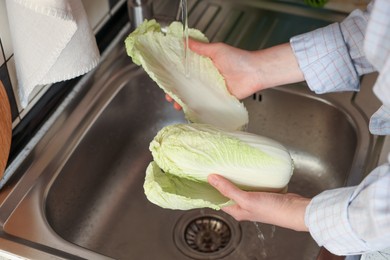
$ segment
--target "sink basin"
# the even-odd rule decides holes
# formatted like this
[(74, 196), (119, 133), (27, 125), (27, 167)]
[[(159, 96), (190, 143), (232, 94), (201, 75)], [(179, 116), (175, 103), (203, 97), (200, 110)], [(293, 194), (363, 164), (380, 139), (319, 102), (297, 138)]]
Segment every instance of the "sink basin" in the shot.
[[(164, 99), (164, 95), (146, 75), (129, 64), (120, 74), (115, 83), (122, 87), (95, 120), (77, 145), (48, 191), (45, 211), (48, 222), (55, 232), (68, 241), (97, 252), (118, 259), (191, 259), (186, 257), (192, 249), (179, 247), (172, 236), (186, 236), (179, 227), (181, 222), (190, 222), (195, 218), (218, 216), (228, 224), (233, 221), (221, 212), (197, 210), (187, 212), (162, 209), (148, 202), (145, 197), (142, 186), (146, 167), (152, 158), (147, 146), (159, 129), (166, 125), (179, 122), (185, 122), (181, 112), (176, 112)], [(285, 144), (291, 152), (296, 167), (288, 190), (307, 196), (312, 196), (326, 189), (344, 186), (357, 148), (357, 135), (354, 125), (344, 113), (329, 103), (300, 94), (305, 87), (292, 86), (281, 89), (264, 91), (245, 100), (250, 116), (249, 132), (271, 137)], [(224, 259), (261, 259), (262, 254), (270, 259), (314, 259), (318, 253), (319, 249), (308, 234), (295, 232), (260, 224), (258, 232), (254, 223), (240, 223), (237, 233), (242, 239), (234, 245), (234, 250)], [(113, 83), (109, 88), (118, 88)]]
[[(0, 221), (3, 227), (0, 241), (6, 240), (13, 245), (5, 249), (12, 251), (22, 246), (24, 254), (44, 259), (53, 257), (68, 259), (237, 259), (292, 259), (325, 259), (323, 251), (308, 234), (254, 222), (238, 222), (222, 212), (205, 209), (182, 211), (162, 209), (147, 201), (142, 188), (146, 168), (152, 158), (147, 146), (158, 131), (164, 126), (185, 121), (182, 113), (174, 110), (171, 105), (165, 101), (163, 92), (152, 82), (142, 69), (134, 65), (125, 53), (123, 46), (123, 36), (128, 34), (128, 29), (124, 29), (97, 69), (82, 80), (54, 116), (41, 138), (16, 170), (16, 176), (22, 176), (7, 194), (1, 205)], [(367, 119), (352, 102), (354, 95), (350, 93), (327, 94), (319, 96), (312, 93), (301, 83), (268, 90), (257, 93), (243, 101), (249, 112), (250, 122), (247, 131), (272, 138), (284, 144), (290, 151), (295, 164), (295, 169), (288, 191), (311, 197), (327, 189), (357, 184), (365, 175), (373, 143), (367, 128)], [(190, 1), (193, 16), (202, 13), (212, 18), (218, 13), (230, 14), (216, 1)], [(248, 34), (242, 33), (240, 37), (232, 37), (236, 30), (224, 35), (225, 27), (217, 32), (202, 19), (192, 25), (207, 32), (210, 38), (221, 37), (225, 40), (236, 38), (235, 45), (243, 45)], [(275, 11), (256, 10), (247, 12), (267, 14), (271, 17), (279, 17)], [(233, 1), (226, 1), (226, 8), (234, 9)], [(295, 14), (281, 14), (282, 20), (287, 16), (300, 17)], [(243, 2), (257, 7), (259, 1)], [(282, 37), (272, 37), (273, 41), (283, 41)], [(267, 46), (268, 40), (255, 45)], [(320, 25), (322, 20), (312, 20)], [(245, 23), (237, 17), (237, 23)]]

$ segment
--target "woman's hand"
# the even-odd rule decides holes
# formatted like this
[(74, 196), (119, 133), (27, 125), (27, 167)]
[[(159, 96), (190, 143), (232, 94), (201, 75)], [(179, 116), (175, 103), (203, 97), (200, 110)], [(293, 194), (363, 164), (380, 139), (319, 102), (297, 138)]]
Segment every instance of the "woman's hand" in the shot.
[[(227, 87), (230, 93), (239, 99), (245, 98), (260, 90), (280, 85), (302, 81), (304, 78), (289, 43), (279, 45), (266, 49), (255, 51), (249, 51), (236, 48), (223, 43), (203, 43), (190, 39), (189, 44), (190, 49), (200, 55), (208, 57), (211, 59), (216, 67), (225, 79)], [(181, 108), (171, 97), (167, 96), (167, 100), (174, 103), (176, 110)]]
[(210, 174), (207, 181), (225, 196), (233, 200), (237, 204), (222, 208), (222, 210), (229, 214), (239, 221), (244, 220), (255, 221), (274, 225), (299, 231), (309, 231), (304, 222), (305, 210), (310, 201), (310, 200), (299, 195), (290, 193), (284, 194), (265, 192), (249, 192), (243, 191), (221, 176), (214, 174)]
[(236, 48), (223, 43), (204, 43), (192, 40), (188, 42), (190, 49), (200, 55), (208, 57), (211, 59), (218, 70), (224, 78), (228, 89), (230, 93), (239, 99), (242, 99), (263, 88), (262, 81), (262, 72), (259, 67), (260, 62), (256, 53)]
[[(255, 66), (251, 64), (255, 58), (251, 52), (238, 49), (222, 43), (204, 43), (189, 39), (189, 48), (193, 51), (200, 55), (208, 57), (211, 59), (216, 67), (225, 79), (229, 92), (240, 100), (252, 94), (261, 88), (258, 73)], [(180, 105), (173, 100), (169, 95), (166, 95), (166, 100), (174, 104), (174, 108), (178, 110), (181, 109)]]

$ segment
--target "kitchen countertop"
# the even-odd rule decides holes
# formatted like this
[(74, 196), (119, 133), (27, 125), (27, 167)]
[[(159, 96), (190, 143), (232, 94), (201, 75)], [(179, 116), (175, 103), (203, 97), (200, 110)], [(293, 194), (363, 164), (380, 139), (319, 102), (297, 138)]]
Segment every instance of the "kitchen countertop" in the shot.
[(326, 9), (344, 12), (350, 13), (352, 11), (356, 9), (365, 9), (367, 5), (370, 1), (368, 0), (329, 0), (327, 4), (325, 6)]
[[(367, 5), (370, 1), (368, 0), (328, 0), (328, 1), (323, 8), (330, 10), (346, 13), (350, 13), (352, 11), (356, 9), (365, 9)], [(304, 0), (280, 0), (283, 2), (290, 2), (298, 4), (304, 4)]]

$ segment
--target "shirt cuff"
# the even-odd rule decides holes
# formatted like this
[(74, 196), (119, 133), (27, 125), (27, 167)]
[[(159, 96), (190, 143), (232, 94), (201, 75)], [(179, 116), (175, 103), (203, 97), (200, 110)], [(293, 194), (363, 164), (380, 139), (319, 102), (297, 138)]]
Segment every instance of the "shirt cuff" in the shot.
[(319, 94), (328, 92), (345, 91), (359, 91), (359, 77), (354, 67), (342, 34), (339, 23), (335, 23), (328, 26), (303, 34), (294, 37), (289, 40), (309, 88), (313, 91)]
[(355, 187), (336, 189), (323, 192), (312, 199), (306, 210), (305, 219), (305, 223), (308, 228), (311, 235), (319, 246), (323, 246), (336, 255), (349, 255), (360, 254), (363, 252), (368, 250), (367, 246), (355, 233), (350, 225), (350, 222), (348, 218), (348, 206), (355, 189)]

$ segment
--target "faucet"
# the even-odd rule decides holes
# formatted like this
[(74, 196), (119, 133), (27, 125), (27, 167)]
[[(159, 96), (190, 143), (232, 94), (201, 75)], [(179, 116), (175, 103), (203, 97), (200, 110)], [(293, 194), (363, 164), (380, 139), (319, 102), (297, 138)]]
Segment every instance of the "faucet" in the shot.
[(132, 30), (133, 29), (137, 28), (145, 19), (152, 19), (153, 17), (153, 4), (152, 6), (153, 1), (151, 0), (128, 0), (127, 2), (129, 17)]
[[(179, 19), (181, 10), (180, 6), (182, 0), (158, 0), (160, 1), (164, 1), (159, 4), (160, 8), (161, 6), (160, 14), (154, 14), (153, 2), (159, 1), (157, 0), (127, 0), (128, 11), (131, 27), (133, 30), (139, 26), (145, 19), (149, 20), (154, 18), (163, 26), (167, 26), (171, 21)], [(175, 8), (172, 8), (172, 5), (175, 5)]]

